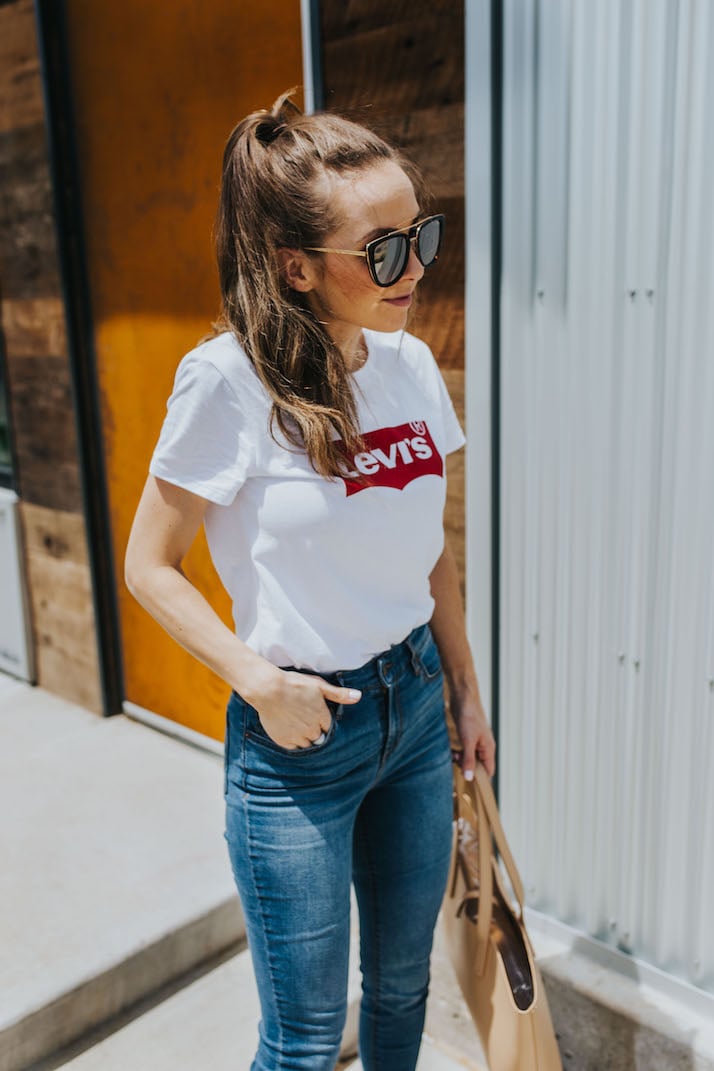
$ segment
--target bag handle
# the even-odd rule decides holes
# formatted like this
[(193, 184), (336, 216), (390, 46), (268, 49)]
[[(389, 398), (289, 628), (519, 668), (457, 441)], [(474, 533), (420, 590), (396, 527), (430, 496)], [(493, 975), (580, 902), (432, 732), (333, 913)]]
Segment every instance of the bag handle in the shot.
[(478, 832), (479, 890), (470, 890), (468, 886), (468, 873), (465, 863), (458, 851), (458, 826), (454, 866), (454, 879), (452, 885), (452, 897), (455, 889), (457, 868), (461, 864), (467, 891), (459, 906), (457, 914), (461, 914), (468, 900), (478, 899), (479, 903), (476, 921), (477, 941), (476, 961), (474, 965), (477, 975), (481, 976), (484, 971), (492, 917), (493, 877), (491, 861), (491, 833), (486, 809), (480, 792), (474, 791), (474, 785), (464, 781), (459, 767), (457, 766), (455, 793), (455, 802), (456, 818), (460, 817)]
[(523, 915), (525, 897), (522, 880), (504, 832), (501, 822), (498, 808), (490, 780), (483, 764), (479, 762), (476, 767), (476, 778), (474, 783), (478, 786), (478, 792), (487, 815), (491, 832), (500, 856), (503, 862), (514, 892), (519, 908), (519, 920)]
[[(482, 763), (477, 762), (475, 780), (471, 782), (466, 782), (460, 767), (455, 760), (454, 780), (455, 818), (462, 818), (478, 831), (479, 872), (480, 890), (468, 890), (458, 909), (459, 915), (469, 899), (479, 899), (477, 918), (477, 958), (474, 967), (478, 976), (484, 973), (493, 906), (493, 870), (498, 864), (492, 854), (494, 841), (502, 859), (518, 903), (518, 919), (523, 918), (524, 894), (522, 881), (504, 833), (490, 779)], [(452, 895), (455, 887), (457, 861), (455, 862)], [(459, 860), (457, 846), (454, 860)]]

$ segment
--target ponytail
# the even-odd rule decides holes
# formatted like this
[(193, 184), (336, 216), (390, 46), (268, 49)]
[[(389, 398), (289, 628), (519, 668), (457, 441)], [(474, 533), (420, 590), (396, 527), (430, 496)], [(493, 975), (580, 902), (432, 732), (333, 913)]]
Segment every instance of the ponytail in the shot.
[(282, 278), (276, 252), (281, 248), (301, 249), (322, 245), (327, 234), (337, 226), (321, 177), (325, 170), (339, 173), (360, 170), (390, 159), (400, 164), (418, 185), (418, 177), (397, 151), (365, 127), (331, 114), (304, 115), (290, 99), (292, 91), (281, 95), (270, 110), (254, 111), (235, 126), (226, 143), (216, 227), (216, 247), (222, 302), (221, 328), (231, 330), (247, 354), (272, 401), (271, 435), (277, 426), (290, 445), (306, 451), (315, 471), (329, 478), (345, 473), (345, 456), (333, 438), (335, 431), (348, 451), (358, 452), (361, 446), (355, 398), (343, 356), (309, 306), (305, 296), (289, 287)]

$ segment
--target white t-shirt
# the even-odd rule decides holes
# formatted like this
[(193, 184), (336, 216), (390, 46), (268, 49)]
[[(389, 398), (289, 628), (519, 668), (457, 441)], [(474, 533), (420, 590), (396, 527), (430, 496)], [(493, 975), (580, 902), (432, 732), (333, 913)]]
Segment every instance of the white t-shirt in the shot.
[(352, 375), (365, 449), (354, 458), (352, 471), (367, 479), (325, 478), (314, 472), (304, 451), (288, 446), (275, 425), (276, 444), (269, 432), (270, 400), (246, 355), (230, 332), (209, 340), (186, 355), (180, 363), (149, 472), (209, 500), (204, 526), (213, 562), (231, 598), (236, 632), (251, 648), (277, 666), (293, 666), (324, 672), (357, 668), (431, 618), (433, 606), (428, 577), (443, 548), (443, 513), (446, 489), (444, 455), (461, 447), (465, 440), (435, 360), (426, 344), (405, 332), (390, 334), (365, 331), (369, 359)]

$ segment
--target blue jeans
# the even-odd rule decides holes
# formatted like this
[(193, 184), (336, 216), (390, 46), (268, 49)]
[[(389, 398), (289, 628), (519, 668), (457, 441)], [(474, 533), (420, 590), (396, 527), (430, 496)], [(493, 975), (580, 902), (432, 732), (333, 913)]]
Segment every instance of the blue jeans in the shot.
[(228, 704), (225, 765), (226, 841), (245, 917), (262, 1010), (259, 1047), (251, 1071), (334, 1071), (346, 1016), (351, 882), (355, 886), (360, 917), (362, 986), (360, 1054), (365, 1071), (413, 1071), (417, 1061), (426, 1003), (433, 932), (445, 888), (451, 851), (452, 781), (450, 751), (443, 704), (443, 681), (438, 651), (428, 625), (422, 625), (401, 642), (357, 670), (321, 675), (330, 681), (363, 690), (356, 705), (332, 706), (333, 720), (324, 743), (297, 750), (283, 749), (267, 736), (254, 709), (234, 692)]

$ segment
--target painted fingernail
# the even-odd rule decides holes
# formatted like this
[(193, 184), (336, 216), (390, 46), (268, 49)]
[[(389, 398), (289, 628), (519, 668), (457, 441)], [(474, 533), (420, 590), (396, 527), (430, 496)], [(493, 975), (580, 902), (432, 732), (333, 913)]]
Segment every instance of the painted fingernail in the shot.
[(362, 695), (362, 691), (355, 689), (349, 689), (348, 692), (349, 698), (356, 700), (360, 699)]
[(474, 770), (469, 769), (464, 772), (464, 779), (468, 782), (473, 781), (474, 777)]

